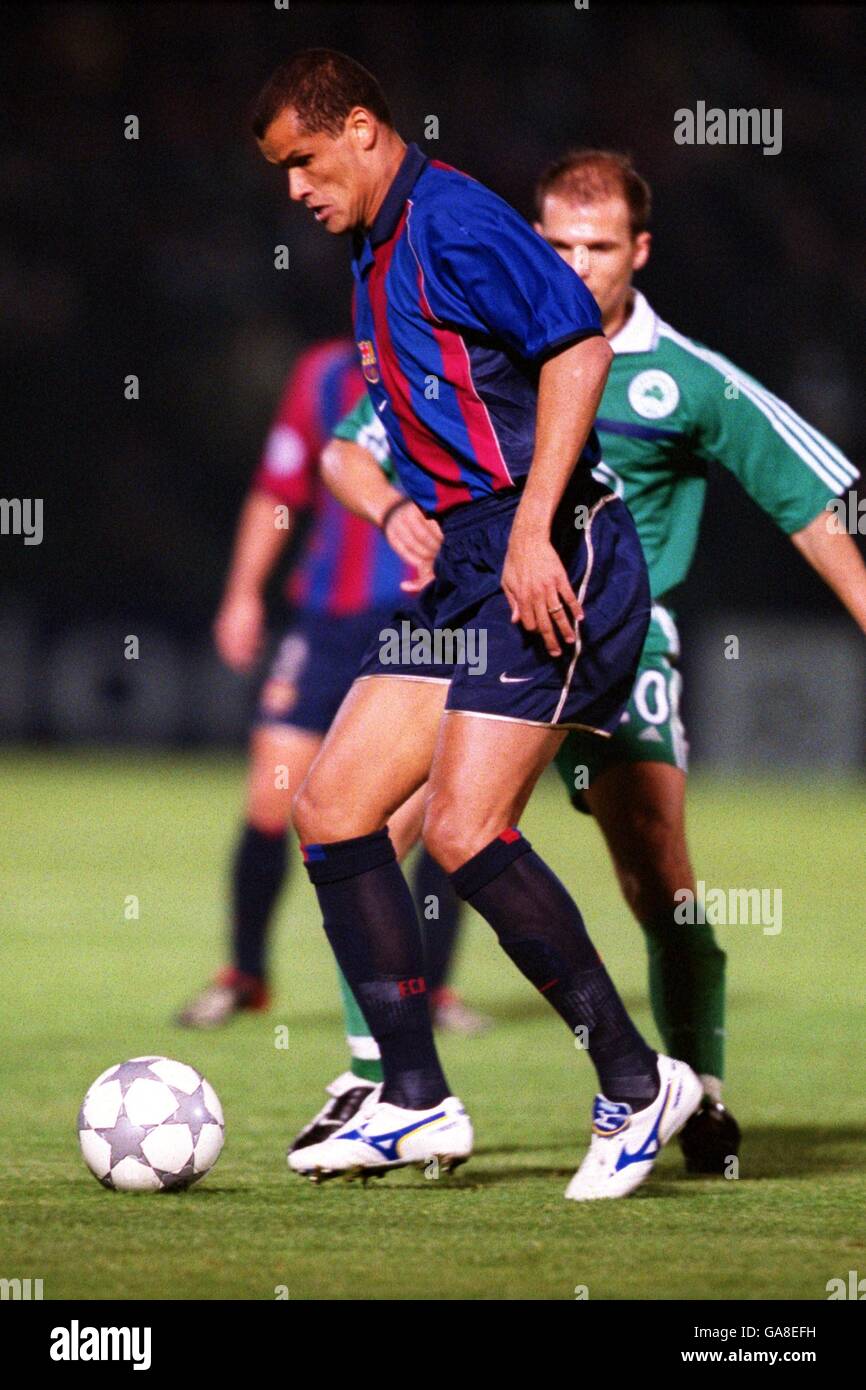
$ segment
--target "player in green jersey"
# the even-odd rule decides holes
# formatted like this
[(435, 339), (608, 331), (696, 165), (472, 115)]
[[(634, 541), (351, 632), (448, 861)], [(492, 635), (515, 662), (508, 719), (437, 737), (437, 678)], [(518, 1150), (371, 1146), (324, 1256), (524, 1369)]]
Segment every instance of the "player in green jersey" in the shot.
[[(605, 457), (596, 474), (624, 497), (636, 521), (647, 558), (655, 606), (629, 708), (611, 739), (572, 733), (556, 760), (574, 807), (593, 813), (605, 837), (625, 899), (646, 934), (652, 1011), (667, 1051), (688, 1061), (703, 1079), (706, 1100), (680, 1136), (690, 1170), (719, 1173), (738, 1146), (739, 1130), (721, 1100), (724, 1059), (725, 957), (708, 924), (678, 926), (674, 916), (677, 890), (696, 890), (685, 834), (686, 737), (680, 717), (679, 639), (669, 596), (686, 577), (695, 551), (710, 462), (721, 463), (737, 476), (748, 493), (784, 531), (866, 631), (866, 567), (851, 537), (829, 526), (828, 501), (849, 489), (858, 472), (830, 442), (736, 366), (665, 324), (630, 282), (650, 256), (649, 190), (623, 155), (582, 150), (551, 166), (538, 185), (538, 231), (581, 274), (601, 307), (603, 325), (615, 354), (596, 423)], [(375, 522), (387, 515), (388, 538), (398, 551), (426, 521), (412, 503), (399, 501), (383, 427), (365, 396), (338, 428), (322, 459), (326, 480), (344, 505)]]
[(676, 890), (696, 890), (685, 834), (684, 802), (687, 746), (679, 713), (679, 642), (670, 603), (672, 592), (685, 580), (696, 548), (709, 463), (724, 465), (840, 598), (866, 633), (866, 567), (851, 536), (828, 528), (828, 501), (851, 488), (858, 472), (837, 448), (787, 406), (731, 362), (665, 323), (631, 282), (650, 257), (650, 190), (625, 157), (613, 152), (581, 150), (556, 161), (543, 175), (536, 190), (537, 230), (581, 276), (600, 305), (603, 327), (615, 353), (596, 423), (605, 460), (599, 472), (626, 501), (638, 526), (650, 573), (654, 612), (630, 703), (618, 732), (607, 742), (573, 733), (564, 743), (556, 763), (574, 802), (594, 815), (606, 839), (623, 893), (646, 936), (652, 1009), (667, 1049), (687, 1060), (705, 1081), (705, 1106), (689, 1122), (680, 1137), (689, 1167), (699, 1171), (723, 1170), (726, 1155), (735, 1151), (736, 1127), (721, 1105), (726, 960), (708, 925), (678, 926), (674, 916)]

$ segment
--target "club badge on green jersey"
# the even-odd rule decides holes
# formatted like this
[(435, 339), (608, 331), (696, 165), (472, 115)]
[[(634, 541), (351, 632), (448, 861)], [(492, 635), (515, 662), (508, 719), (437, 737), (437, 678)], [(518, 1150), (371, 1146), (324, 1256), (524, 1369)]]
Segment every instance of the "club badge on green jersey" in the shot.
[(657, 369), (650, 369), (641, 372), (634, 377), (628, 386), (628, 400), (633, 410), (644, 418), (651, 419), (659, 419), (670, 415), (676, 408), (680, 399), (680, 390), (675, 380), (668, 372)]

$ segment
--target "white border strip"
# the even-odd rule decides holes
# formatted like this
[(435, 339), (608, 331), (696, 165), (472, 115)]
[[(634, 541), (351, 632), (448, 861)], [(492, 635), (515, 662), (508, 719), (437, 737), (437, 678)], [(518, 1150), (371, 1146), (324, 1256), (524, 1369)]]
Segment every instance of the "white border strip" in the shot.
[(353, 684), (363, 680), (384, 678), (389, 679), (396, 679), (449, 686), (452, 678), (430, 677), (411, 675), (400, 672), (392, 672), (379, 671), (355, 677)]
[(555, 724), (546, 721), (534, 720), (506, 715), (459, 709), (445, 709), (444, 716), (452, 715), (500, 721), (549, 729), (555, 731), (585, 731), (603, 738), (612, 738), (612, 733), (586, 724), (576, 722)]
[[(591, 510), (586, 529), (587, 563), (577, 598), (581, 608), (587, 590), (594, 561), (594, 549), (592, 543), (591, 530), (595, 516), (602, 507), (617, 499), (615, 494), (610, 493), (600, 499)], [(575, 649), (553, 718), (551, 722), (556, 725), (566, 700), (582, 645), (579, 620), (575, 627)]]

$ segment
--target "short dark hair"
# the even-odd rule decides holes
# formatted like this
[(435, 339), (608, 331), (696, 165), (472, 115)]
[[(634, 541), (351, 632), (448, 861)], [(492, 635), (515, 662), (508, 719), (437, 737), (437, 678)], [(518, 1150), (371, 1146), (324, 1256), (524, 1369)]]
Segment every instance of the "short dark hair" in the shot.
[(535, 197), (537, 216), (541, 221), (545, 196), (553, 194), (584, 202), (596, 202), (612, 196), (622, 196), (628, 204), (632, 237), (646, 230), (650, 221), (652, 197), (649, 185), (636, 171), (630, 155), (616, 151), (583, 148), (568, 152), (547, 167), (536, 184)]
[(302, 127), (309, 133), (325, 132), (335, 137), (341, 134), (348, 114), (356, 106), (364, 107), (386, 126), (394, 127), (389, 106), (377, 79), (355, 60), (339, 51), (321, 48), (300, 50), (275, 71), (254, 102), (251, 112), (251, 125), (257, 139), (262, 139), (271, 123), (283, 109), (290, 107), (296, 111)]

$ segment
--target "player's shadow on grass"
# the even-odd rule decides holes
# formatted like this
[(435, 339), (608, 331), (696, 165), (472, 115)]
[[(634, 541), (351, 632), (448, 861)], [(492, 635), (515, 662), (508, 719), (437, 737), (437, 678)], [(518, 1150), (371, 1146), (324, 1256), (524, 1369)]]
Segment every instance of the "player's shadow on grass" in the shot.
[(249, 1196), (249, 1190), (242, 1186), (211, 1182), (206, 1184), (199, 1182), (186, 1189), (167, 1189), (163, 1192), (155, 1194), (160, 1199), (174, 1199), (183, 1197), (195, 1201), (206, 1200), (210, 1201), (244, 1194)]
[[(759, 1181), (831, 1173), (838, 1175), (845, 1172), (861, 1173), (866, 1162), (866, 1126), (849, 1126), (830, 1129), (813, 1126), (746, 1126), (740, 1152), (739, 1177), (747, 1181)], [(565, 1159), (563, 1166), (520, 1166), (485, 1171), (472, 1168), (466, 1172), (466, 1180), (485, 1185), (532, 1178), (565, 1176), (574, 1171), (575, 1163)], [(475, 1149), (473, 1158), (504, 1157), (562, 1150), (564, 1154), (573, 1150), (576, 1160), (582, 1156), (581, 1135), (570, 1138), (552, 1138), (544, 1143), (525, 1144), (483, 1145)], [(709, 1180), (694, 1174), (692, 1181)], [(678, 1147), (675, 1138), (670, 1146)]]
[(866, 1126), (823, 1127), (817, 1126), (744, 1126), (740, 1156), (740, 1178), (754, 1180), (813, 1175), (826, 1172), (838, 1175), (846, 1171), (861, 1173), (866, 1159)]
[(543, 1153), (549, 1154), (553, 1151), (561, 1150), (565, 1153), (575, 1149), (575, 1135), (566, 1138), (552, 1138), (545, 1142), (526, 1144), (495, 1144), (476, 1145), (473, 1150), (473, 1158), (492, 1156), (506, 1156), (520, 1154)]
[(493, 1186), (516, 1182), (542, 1180), (556, 1180), (566, 1184), (574, 1174), (578, 1165), (576, 1159), (567, 1166), (555, 1166), (533, 1165), (501, 1169), (486, 1169), (477, 1167), (474, 1163), (454, 1178), (455, 1183), (467, 1188)]

